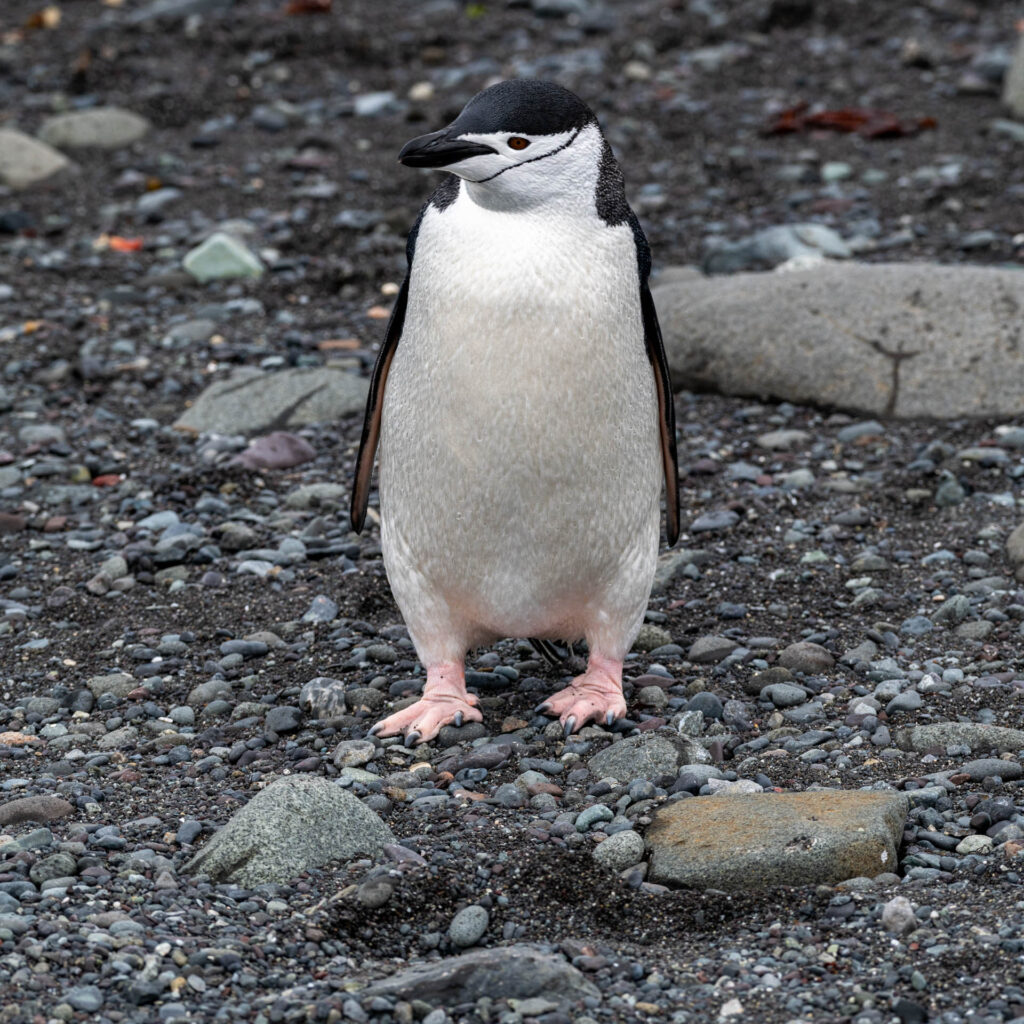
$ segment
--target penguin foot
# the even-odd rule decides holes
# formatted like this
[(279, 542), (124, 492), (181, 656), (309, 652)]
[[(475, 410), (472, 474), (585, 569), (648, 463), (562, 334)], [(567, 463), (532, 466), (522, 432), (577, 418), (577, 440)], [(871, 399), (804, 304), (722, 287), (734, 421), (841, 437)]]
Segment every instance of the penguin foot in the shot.
[(623, 697), (621, 684), (622, 662), (591, 655), (586, 673), (575, 678), (569, 686), (548, 698), (541, 707), (546, 714), (557, 715), (563, 726), (566, 736), (578, 730), (588, 722), (593, 721), (608, 725), (626, 714), (626, 705)]
[(428, 742), (436, 737), (442, 727), (449, 724), (460, 726), (466, 722), (482, 722), (482, 714), (476, 706), (477, 698), (466, 691), (462, 666), (451, 663), (428, 667), (428, 677), (421, 700), (393, 714), (372, 727), (369, 734), (384, 737), (404, 734), (406, 747)]

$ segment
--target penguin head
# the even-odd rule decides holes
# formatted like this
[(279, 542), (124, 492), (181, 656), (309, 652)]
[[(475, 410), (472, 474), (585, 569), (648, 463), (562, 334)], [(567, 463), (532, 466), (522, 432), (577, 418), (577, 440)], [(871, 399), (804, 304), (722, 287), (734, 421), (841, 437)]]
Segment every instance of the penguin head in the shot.
[(442, 169), (468, 181), (473, 199), (481, 204), (506, 206), (531, 205), (579, 191), (596, 179), (604, 144), (594, 113), (574, 93), (553, 83), (535, 80), (511, 80), (494, 85), (473, 97), (454, 121), (442, 130), (410, 140), (402, 149), (398, 159), (407, 166)]

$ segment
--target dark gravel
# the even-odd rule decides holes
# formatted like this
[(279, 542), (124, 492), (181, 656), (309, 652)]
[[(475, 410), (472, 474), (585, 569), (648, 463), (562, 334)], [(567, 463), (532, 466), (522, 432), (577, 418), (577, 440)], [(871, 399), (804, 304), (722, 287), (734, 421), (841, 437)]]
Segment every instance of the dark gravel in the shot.
[[(1024, 805), (1021, 742), (978, 726), (1024, 727), (1024, 590), (1004, 545), (1021, 518), (1024, 420), (863, 424), (827, 411), (680, 392), (677, 404), (685, 529), (677, 549), (664, 557), (642, 647), (627, 665), (628, 721), (564, 738), (531, 710), (563, 680), (514, 639), (473, 655), (470, 678), (485, 717), (416, 750), (361, 739), (394, 702), (419, 690), (423, 678), (386, 583), (375, 524), (354, 536), (345, 512), (359, 417), (303, 427), (267, 450), (290, 466), (237, 457), (249, 438), (189, 435), (170, 426), (202, 389), (238, 368), (337, 367), (367, 374), (403, 264), (404, 236), (430, 184), (394, 162), (404, 140), (443, 123), (495, 75), (554, 76), (593, 104), (609, 131), (660, 266), (701, 262), (715, 240), (739, 241), (766, 226), (813, 219), (858, 242), (859, 258), (1024, 263), (1024, 150), (991, 127), (1016, 13), (1006, 4), (745, 0), (735, 3), (335, 3), (334, 13), (287, 16), (283, 2), (64, 0), (56, 27), (31, 27), (42, 3), (8, 0), (0, 14), (0, 124), (33, 134), (54, 111), (117, 104), (148, 117), (152, 131), (127, 149), (74, 152), (75, 168), (24, 192), (0, 191), (0, 1021), (151, 1021), (623, 1020), (989, 1024), (1024, 1018)], [(669, 891), (645, 882), (645, 862), (609, 871), (591, 853), (612, 835), (644, 830), (660, 802), (693, 799), (735, 782), (766, 790), (896, 788), (912, 802), (894, 874), (830, 886), (745, 892)], [(286, 882), (247, 889), (183, 872), (197, 848), (270, 781), (299, 772), (339, 781), (381, 816), (399, 839), (380, 859), (327, 864)], [(601, 993), (575, 1006), (479, 999), (442, 1006), (358, 994), (412, 960), (458, 954), (486, 920), (479, 947), (532, 943), (578, 967)], [(871, 107), (935, 126), (891, 139), (816, 130), (764, 135), (778, 112), (804, 101), (819, 107)], [(611, 738), (651, 732), (677, 738), (697, 762), (620, 785), (587, 768)], [(181, 269), (182, 256), (227, 220), (269, 269), (260, 279), (199, 285)], [(303, 688), (323, 676), (347, 687), (332, 720), (311, 718)], [(109, 236), (142, 240), (141, 250), (110, 248)], [(890, 908), (897, 894), (909, 899), (911, 919)]]

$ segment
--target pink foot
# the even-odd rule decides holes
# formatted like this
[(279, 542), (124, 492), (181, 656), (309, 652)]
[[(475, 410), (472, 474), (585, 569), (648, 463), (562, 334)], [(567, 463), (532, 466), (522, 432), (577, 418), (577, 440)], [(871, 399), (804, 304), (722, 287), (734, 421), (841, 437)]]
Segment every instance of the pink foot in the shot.
[(626, 714), (626, 706), (622, 693), (621, 679), (623, 662), (591, 654), (586, 672), (574, 679), (570, 686), (554, 694), (538, 707), (537, 712), (558, 716), (564, 727), (567, 736), (592, 720), (608, 725)]
[(459, 726), (468, 721), (482, 721), (482, 714), (476, 706), (477, 698), (466, 691), (462, 663), (446, 662), (428, 667), (427, 680), (420, 700), (379, 722), (370, 729), (370, 734), (384, 737), (404, 734), (406, 747), (434, 739), (443, 726), (452, 723)]

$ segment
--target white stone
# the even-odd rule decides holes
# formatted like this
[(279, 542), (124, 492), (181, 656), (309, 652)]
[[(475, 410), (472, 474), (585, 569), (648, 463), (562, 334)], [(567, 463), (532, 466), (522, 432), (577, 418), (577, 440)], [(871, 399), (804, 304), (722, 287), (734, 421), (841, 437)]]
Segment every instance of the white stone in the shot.
[(263, 265), (257, 256), (233, 236), (223, 232), (215, 232), (185, 256), (183, 262), (184, 269), (200, 282), (221, 279), (260, 277), (264, 271)]
[(94, 148), (105, 149), (118, 149), (129, 145), (143, 138), (149, 130), (149, 122), (139, 115), (124, 109), (111, 106), (69, 112), (52, 116), (44, 121), (38, 134), (42, 141), (60, 149)]
[(15, 189), (23, 189), (49, 178), (69, 165), (68, 158), (45, 143), (14, 129), (0, 127), (0, 183)]
[(884, 905), (881, 920), (884, 928), (894, 934), (900, 935), (917, 927), (917, 920), (913, 906), (905, 896), (896, 896)]
[(972, 834), (964, 838), (956, 847), (956, 852), (963, 855), (972, 854), (979, 854), (984, 855), (990, 853), (994, 847), (994, 843), (992, 838), (988, 836), (979, 834)]

